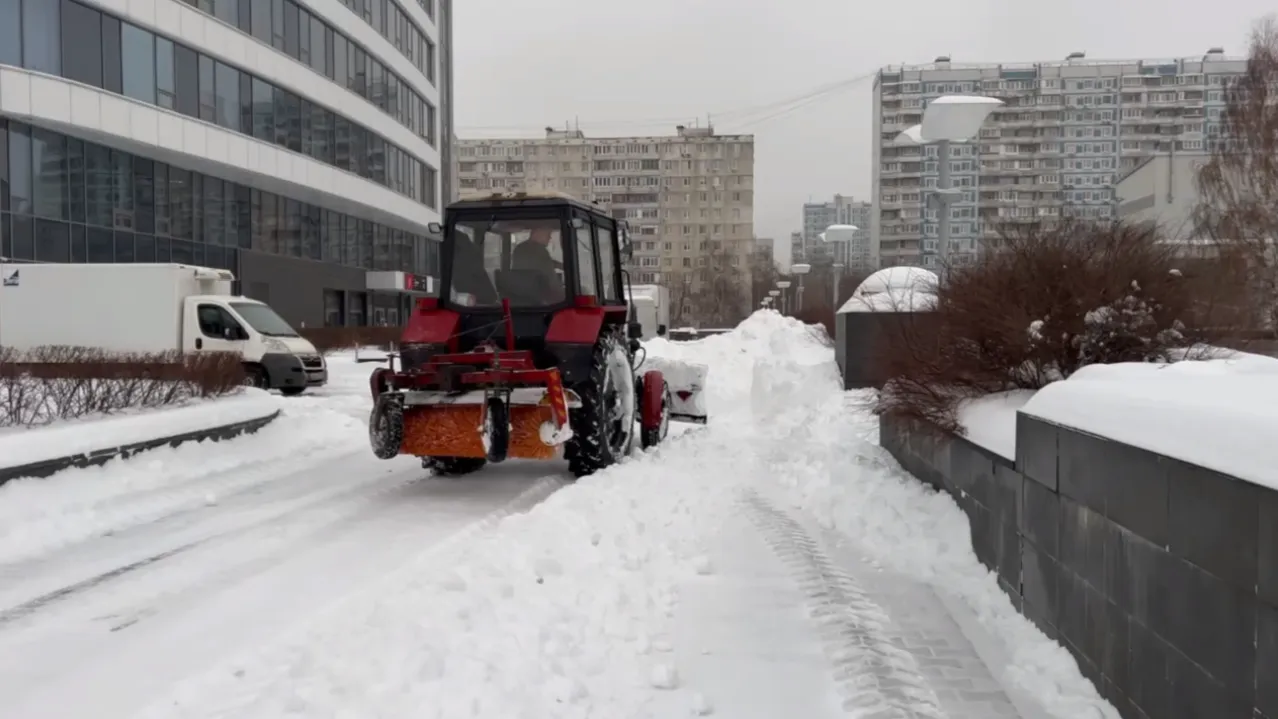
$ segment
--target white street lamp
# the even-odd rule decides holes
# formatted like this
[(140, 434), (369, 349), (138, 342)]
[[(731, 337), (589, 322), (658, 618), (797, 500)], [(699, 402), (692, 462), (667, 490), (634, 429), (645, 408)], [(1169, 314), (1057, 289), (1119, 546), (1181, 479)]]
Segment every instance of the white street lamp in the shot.
[(770, 297), (770, 298), (774, 298), (778, 296), (781, 292), (778, 290), (769, 290), (768, 293)]
[(795, 294), (795, 307), (794, 311), (796, 314), (802, 310), (803, 302), (803, 277), (811, 271), (811, 264), (800, 263), (798, 264), (793, 264), (790, 269), (792, 274), (797, 276), (797, 284)]
[[(848, 249), (860, 228), (853, 225), (841, 225), (837, 224), (828, 226), (824, 232), (819, 235), (822, 242), (837, 243), (843, 247), (844, 261), (850, 261), (850, 253)], [(836, 260), (834, 266), (835, 271), (833, 282), (833, 306), (837, 312), (838, 307), (841, 272), (845, 265), (839, 262), (837, 249), (835, 253)]]
[(938, 211), (938, 252), (943, 264), (948, 257), (951, 228), (950, 207), (961, 195), (962, 191), (952, 186), (950, 180), (950, 143), (966, 143), (977, 136), (983, 123), (996, 108), (1004, 104), (1001, 100), (985, 96), (947, 95), (932, 100), (925, 109), (922, 123), (911, 127), (898, 135), (894, 142), (898, 145), (937, 144), (938, 179), (934, 193), (929, 198)]
[(786, 314), (789, 308), (788, 295), (785, 291), (789, 289), (792, 283), (788, 280), (780, 280), (776, 282), (777, 288), (781, 291), (780, 298), (782, 314)]

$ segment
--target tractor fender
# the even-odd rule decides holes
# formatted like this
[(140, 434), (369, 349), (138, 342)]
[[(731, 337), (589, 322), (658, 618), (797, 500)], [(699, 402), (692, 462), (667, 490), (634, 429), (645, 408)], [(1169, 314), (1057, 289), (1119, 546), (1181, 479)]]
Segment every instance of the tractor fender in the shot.
[(649, 370), (643, 374), (641, 382), (642, 392), (640, 400), (641, 418), (641, 424), (644, 429), (655, 429), (660, 425), (666, 391), (666, 383), (661, 371), (657, 370)]
[(381, 367), (374, 370), (370, 375), (369, 382), (372, 397), (375, 401), (382, 394), (391, 388), (391, 381), (394, 375), (393, 371), (386, 367)]

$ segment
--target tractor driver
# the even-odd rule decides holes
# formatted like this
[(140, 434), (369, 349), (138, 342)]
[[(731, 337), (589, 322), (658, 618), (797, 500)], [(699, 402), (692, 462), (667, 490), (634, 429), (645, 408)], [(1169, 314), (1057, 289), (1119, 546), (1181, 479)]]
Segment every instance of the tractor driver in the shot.
[(564, 295), (564, 281), (559, 273), (563, 268), (562, 263), (554, 259), (550, 252), (549, 247), (554, 238), (555, 232), (550, 226), (532, 226), (528, 238), (514, 247), (511, 254), (511, 269), (534, 273), (538, 277), (539, 293), (545, 303), (549, 304), (561, 301)]

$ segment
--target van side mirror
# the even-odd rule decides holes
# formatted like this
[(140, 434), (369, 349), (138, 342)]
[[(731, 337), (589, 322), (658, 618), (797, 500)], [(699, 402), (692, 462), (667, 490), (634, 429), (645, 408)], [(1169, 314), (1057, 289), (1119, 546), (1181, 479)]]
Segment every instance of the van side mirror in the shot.
[(235, 327), (225, 327), (223, 330), (223, 338), (228, 341), (235, 341), (239, 339), (239, 333)]

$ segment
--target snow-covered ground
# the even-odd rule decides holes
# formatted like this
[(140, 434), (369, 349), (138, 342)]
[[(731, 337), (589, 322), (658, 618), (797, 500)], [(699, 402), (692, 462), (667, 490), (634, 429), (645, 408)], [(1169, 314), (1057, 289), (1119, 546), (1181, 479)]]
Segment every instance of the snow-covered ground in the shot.
[(733, 332), (686, 344), (653, 341), (653, 354), (708, 363), (710, 426), (681, 432), (664, 446), (566, 487), (561, 466), (513, 462), (455, 481), (426, 478), (413, 460), (377, 462), (366, 449), (367, 365), (335, 357), (332, 387), (282, 402), (284, 416), (256, 435), (238, 440), (236, 459), (194, 445), (0, 490), (0, 717), (272, 717), (556, 717), (857, 717), (893, 707), (947, 719), (1117, 717), (1079, 673), (1071, 656), (1021, 617), (972, 553), (966, 518), (952, 501), (904, 474), (876, 442), (875, 422), (863, 411), (864, 397), (840, 392), (832, 351), (812, 330), (773, 313), (759, 313)]

